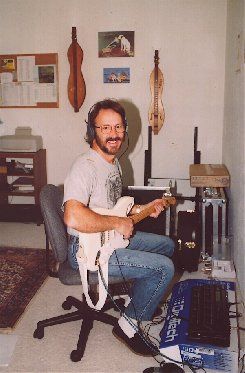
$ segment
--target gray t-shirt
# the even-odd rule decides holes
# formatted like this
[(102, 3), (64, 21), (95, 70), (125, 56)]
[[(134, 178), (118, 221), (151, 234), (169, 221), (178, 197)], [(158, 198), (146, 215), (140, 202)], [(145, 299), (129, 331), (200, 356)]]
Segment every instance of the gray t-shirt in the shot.
[[(119, 198), (121, 197), (122, 189), (121, 169), (117, 159), (116, 158), (114, 164), (110, 164), (95, 151), (90, 148), (87, 152), (81, 155), (75, 160), (69, 173), (65, 180), (64, 187), (64, 198), (63, 203), (72, 199), (76, 200), (93, 209), (98, 207), (108, 209), (113, 208)], [(77, 231), (68, 227), (68, 233), (72, 235), (78, 235)]]

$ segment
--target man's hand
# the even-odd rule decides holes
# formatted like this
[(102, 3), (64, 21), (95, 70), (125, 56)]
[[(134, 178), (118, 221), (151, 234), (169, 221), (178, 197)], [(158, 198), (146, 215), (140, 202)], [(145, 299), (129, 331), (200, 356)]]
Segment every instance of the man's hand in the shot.
[(122, 235), (126, 239), (130, 238), (131, 234), (132, 235), (134, 227), (133, 222), (129, 217), (117, 217), (117, 223), (115, 227), (115, 230)]
[(150, 217), (157, 218), (164, 209), (164, 204), (162, 199), (156, 199), (154, 200), (149, 203), (143, 206), (145, 207), (154, 206), (155, 210), (151, 215), (150, 213)]

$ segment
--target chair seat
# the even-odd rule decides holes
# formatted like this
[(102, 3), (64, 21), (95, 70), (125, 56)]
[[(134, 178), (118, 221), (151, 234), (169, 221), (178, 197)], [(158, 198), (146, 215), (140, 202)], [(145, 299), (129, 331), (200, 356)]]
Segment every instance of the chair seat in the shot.
[(75, 270), (72, 268), (71, 267), (67, 259), (65, 262), (59, 264), (58, 275), (59, 279), (63, 284), (68, 285), (81, 285), (81, 279), (80, 275), (79, 270)]
[[(63, 284), (68, 285), (81, 285), (81, 279), (80, 275), (79, 270), (76, 270), (72, 269), (67, 259), (64, 263), (60, 263), (58, 271), (58, 275), (59, 279)], [(91, 272), (90, 270), (89, 275), (89, 283), (90, 285), (94, 285), (98, 284), (98, 279), (97, 272)], [(109, 284), (119, 284), (124, 283), (123, 279), (118, 277), (110, 276), (109, 277)]]

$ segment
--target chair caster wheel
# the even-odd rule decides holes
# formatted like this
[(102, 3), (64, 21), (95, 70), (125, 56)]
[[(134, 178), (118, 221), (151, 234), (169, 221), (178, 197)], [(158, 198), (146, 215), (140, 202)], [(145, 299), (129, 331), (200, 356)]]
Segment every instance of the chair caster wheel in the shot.
[(76, 362), (80, 361), (82, 357), (80, 352), (77, 350), (73, 350), (70, 355), (70, 359), (74, 362)]
[(70, 310), (72, 306), (69, 301), (65, 300), (67, 301), (64, 301), (62, 304), (62, 308), (65, 310)]
[(42, 339), (44, 336), (44, 328), (38, 328), (40, 329), (36, 329), (33, 334), (33, 337), (38, 339)]

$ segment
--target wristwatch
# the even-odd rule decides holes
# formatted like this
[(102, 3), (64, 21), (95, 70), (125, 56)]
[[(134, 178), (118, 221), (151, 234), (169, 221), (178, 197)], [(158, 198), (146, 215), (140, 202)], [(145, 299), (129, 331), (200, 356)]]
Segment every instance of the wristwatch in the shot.
[(137, 214), (141, 212), (141, 205), (135, 205), (135, 213)]

